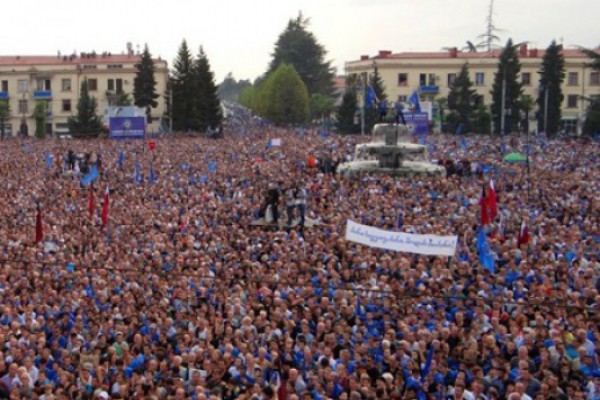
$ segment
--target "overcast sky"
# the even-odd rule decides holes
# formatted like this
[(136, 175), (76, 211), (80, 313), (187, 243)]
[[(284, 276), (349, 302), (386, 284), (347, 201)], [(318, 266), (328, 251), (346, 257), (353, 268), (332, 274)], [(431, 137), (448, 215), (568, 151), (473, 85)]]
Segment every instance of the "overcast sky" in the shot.
[[(339, 72), (343, 74), (344, 62), (357, 59), (361, 54), (375, 55), (378, 50), (407, 51), (436, 51), (447, 46), (464, 46), (467, 40), (477, 41), (477, 36), (485, 31), (489, 0), (177, 0), (165, 1), (135, 0), (104, 0), (93, 2), (78, 0), (22, 0), (2, 2), (2, 17), (3, 38), (0, 42), (0, 55), (35, 55), (93, 51), (119, 53), (125, 50), (128, 41), (141, 47), (147, 42), (154, 56), (160, 56), (171, 64), (183, 37), (195, 52), (202, 45), (209, 58), (218, 83), (230, 71), (235, 78), (253, 79), (266, 70), (275, 42), (290, 18), (294, 18), (300, 10), (311, 20), (310, 29), (328, 52), (328, 57)], [(500, 30), (499, 35), (504, 43), (509, 36), (516, 42), (529, 41), (531, 46), (545, 48), (553, 38), (567, 45), (600, 46), (600, 29), (598, 25), (600, 0), (495, 0), (494, 23)]]

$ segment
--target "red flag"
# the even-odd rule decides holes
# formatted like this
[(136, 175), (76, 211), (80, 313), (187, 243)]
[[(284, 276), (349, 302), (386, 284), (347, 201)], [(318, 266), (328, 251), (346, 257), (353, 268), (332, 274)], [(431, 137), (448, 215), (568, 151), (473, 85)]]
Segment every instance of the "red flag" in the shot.
[(528, 244), (529, 240), (528, 226), (527, 225), (525, 221), (523, 220), (522, 222), (520, 231), (518, 239), (517, 246), (519, 247), (524, 244)]
[(102, 226), (103, 228), (107, 226), (109, 217), (109, 188), (107, 187), (105, 194), (104, 199), (101, 216), (102, 220)]
[(38, 203), (37, 209), (36, 222), (35, 244), (36, 243), (38, 243), (43, 240), (43, 226), (42, 219), (41, 208)]
[(90, 218), (93, 218), (94, 212), (94, 208), (95, 204), (94, 199), (94, 190), (92, 186), (90, 186), (89, 193), (89, 202), (88, 206)]
[(489, 213), (492, 220), (496, 217), (498, 213), (497, 198), (493, 180), (490, 180), (490, 182), (487, 195), (487, 204)]
[(481, 209), (480, 221), (482, 226), (484, 226), (490, 223), (491, 221), (489, 210), (488, 200), (486, 195), (485, 186), (482, 192), (482, 196), (479, 202)]

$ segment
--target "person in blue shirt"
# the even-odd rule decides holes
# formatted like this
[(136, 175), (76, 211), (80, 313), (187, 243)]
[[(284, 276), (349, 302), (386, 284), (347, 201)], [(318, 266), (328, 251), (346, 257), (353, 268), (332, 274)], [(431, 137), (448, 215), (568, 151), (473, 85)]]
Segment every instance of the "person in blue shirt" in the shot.
[(402, 102), (400, 101), (400, 97), (398, 97), (398, 99), (394, 104), (395, 113), (396, 121), (396, 125), (399, 125), (401, 120), (403, 125), (407, 125), (403, 114), (403, 110), (404, 108)]

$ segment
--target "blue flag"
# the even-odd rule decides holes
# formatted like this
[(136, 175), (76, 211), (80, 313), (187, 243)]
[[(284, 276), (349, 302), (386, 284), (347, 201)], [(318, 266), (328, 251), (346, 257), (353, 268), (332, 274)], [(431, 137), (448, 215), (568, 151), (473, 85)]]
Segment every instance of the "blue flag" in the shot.
[(121, 170), (123, 169), (124, 159), (125, 161), (125, 155), (124, 151), (120, 151), (117, 162), (118, 164), (118, 169)]
[(377, 99), (376, 93), (371, 85), (368, 85), (367, 88), (365, 98), (365, 105), (368, 109), (369, 108), (373, 106)]
[(143, 183), (143, 179), (141, 176), (139, 162), (137, 158), (136, 157), (135, 167), (134, 165), (135, 171), (135, 182), (136, 184), (140, 184)]
[(465, 140), (464, 135), (461, 140), (461, 146), (463, 150), (466, 150), (468, 147), (466, 139)]
[(267, 145), (266, 147), (269, 151), (272, 147), (272, 143), (271, 139), (269, 139), (267, 141)]
[(209, 164), (208, 169), (210, 173), (215, 173), (217, 168), (217, 164), (216, 161), (211, 161)]
[(432, 342), (430, 346), (429, 350), (427, 354), (426, 361), (425, 365), (421, 373), (421, 381), (423, 384), (426, 380), (430, 372), (433, 357), (434, 351), (434, 347)]
[(53, 163), (53, 155), (50, 153), (46, 153), (45, 160), (46, 166), (49, 168), (51, 168)]
[(487, 239), (482, 227), (479, 227), (477, 234), (477, 243), (476, 245), (479, 257), (479, 263), (486, 269), (492, 273), (495, 273), (494, 258), (491, 253)]
[(151, 159), (150, 163), (150, 167), (149, 184), (151, 185), (155, 183), (156, 179), (155, 171), (154, 170), (153, 166), (153, 162)]
[(420, 113), (421, 111), (421, 107), (418, 93), (416, 92), (418, 91), (414, 91), (410, 97), (409, 100), (410, 103), (413, 104), (414, 108), (414, 112)]
[(421, 145), (425, 145), (426, 143), (426, 136), (421, 136), (419, 140), (419, 144)]
[(81, 181), (80, 181), (83, 186), (88, 186), (98, 178), (99, 174), (98, 168), (97, 165), (92, 165), (91, 169), (90, 170), (87, 174), (82, 177)]

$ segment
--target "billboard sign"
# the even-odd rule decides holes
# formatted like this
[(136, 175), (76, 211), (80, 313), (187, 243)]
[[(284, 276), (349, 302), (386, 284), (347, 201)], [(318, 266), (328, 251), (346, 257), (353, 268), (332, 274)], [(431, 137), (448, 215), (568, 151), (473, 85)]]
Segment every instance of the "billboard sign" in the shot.
[(145, 117), (109, 117), (109, 135), (111, 139), (145, 139)]
[(411, 135), (424, 135), (428, 134), (429, 128), (429, 121), (427, 112), (419, 112), (421, 113), (413, 112), (405, 112), (404, 115), (405, 121)]

